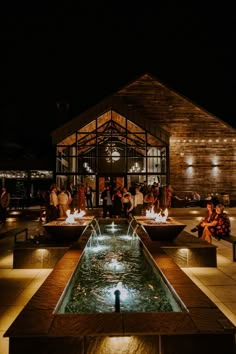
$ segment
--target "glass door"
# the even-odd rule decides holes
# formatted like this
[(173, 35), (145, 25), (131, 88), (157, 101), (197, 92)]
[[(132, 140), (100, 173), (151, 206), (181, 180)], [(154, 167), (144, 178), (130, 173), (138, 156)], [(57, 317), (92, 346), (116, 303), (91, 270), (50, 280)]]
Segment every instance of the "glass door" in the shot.
[(98, 205), (101, 206), (103, 202), (101, 198), (101, 194), (105, 188), (106, 185), (109, 184), (111, 185), (112, 190), (114, 190), (118, 188), (123, 188), (121, 187), (125, 186), (125, 177), (123, 176), (99, 176), (98, 179), (98, 187), (99, 191), (98, 196), (99, 200), (98, 201)]

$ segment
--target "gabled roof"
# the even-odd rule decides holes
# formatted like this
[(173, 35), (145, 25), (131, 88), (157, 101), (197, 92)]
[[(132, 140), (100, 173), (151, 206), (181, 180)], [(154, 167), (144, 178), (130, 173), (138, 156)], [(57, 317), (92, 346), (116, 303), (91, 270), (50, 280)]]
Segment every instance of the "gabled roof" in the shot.
[(109, 111), (113, 111), (125, 117), (164, 142), (167, 143), (170, 136), (181, 134), (184, 135), (193, 136), (200, 133), (201, 123), (207, 122), (208, 130), (203, 134), (208, 135), (214, 134), (216, 123), (218, 128), (224, 134), (235, 133), (235, 129), (200, 107), (195, 104), (190, 100), (174, 91), (149, 74), (146, 73), (92, 107), (57, 129), (52, 134), (52, 142), (55, 145), (96, 118)]
[[(113, 110), (109, 110), (88, 123), (77, 130), (77, 134), (73, 133), (67, 136), (57, 145), (59, 150), (61, 152), (68, 146), (73, 146), (75, 143), (77, 147), (77, 153), (81, 154), (93, 150), (94, 145), (112, 144), (116, 144), (117, 148), (121, 148), (127, 145), (131, 147), (135, 146), (135, 150), (141, 154), (144, 154), (144, 146), (158, 146), (161, 148), (168, 144), (169, 140), (162, 140), (169, 137), (154, 125), (152, 134), (148, 133), (147, 130), (143, 129), (132, 121), (128, 120), (123, 116)], [(159, 139), (155, 137), (159, 135)], [(156, 128), (156, 134), (154, 133)]]

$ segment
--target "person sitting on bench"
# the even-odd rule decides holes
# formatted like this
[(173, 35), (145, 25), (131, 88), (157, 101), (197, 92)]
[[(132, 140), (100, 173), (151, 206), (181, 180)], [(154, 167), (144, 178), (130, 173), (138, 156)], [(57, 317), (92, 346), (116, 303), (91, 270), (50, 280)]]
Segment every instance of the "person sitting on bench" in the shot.
[(200, 239), (208, 241), (210, 243), (212, 243), (212, 237), (216, 238), (217, 240), (221, 240), (222, 237), (229, 237), (230, 235), (230, 220), (228, 216), (224, 211), (224, 206), (220, 204), (217, 204), (215, 210), (216, 208), (216, 213), (215, 217), (213, 221), (209, 222), (202, 223), (204, 227), (204, 229), (202, 235)]
[(208, 201), (206, 205), (206, 209), (207, 208), (205, 217), (201, 219), (200, 223), (194, 228), (190, 231), (193, 232), (198, 232), (198, 237), (199, 239), (202, 235), (204, 229), (204, 225), (211, 222), (215, 219), (216, 213), (214, 206), (212, 202), (213, 201)]

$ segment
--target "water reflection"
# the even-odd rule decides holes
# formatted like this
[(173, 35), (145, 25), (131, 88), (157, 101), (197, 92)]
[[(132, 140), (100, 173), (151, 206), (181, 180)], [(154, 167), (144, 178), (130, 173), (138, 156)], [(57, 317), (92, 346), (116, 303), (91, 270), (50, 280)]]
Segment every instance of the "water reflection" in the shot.
[(58, 313), (85, 313), (108, 312), (114, 312), (115, 291), (120, 290), (120, 312), (140, 312), (181, 311), (179, 304), (167, 287), (160, 274), (156, 268), (152, 266), (150, 262), (145, 255), (139, 238), (132, 228), (131, 234), (127, 233), (128, 224), (113, 224), (101, 225), (101, 234), (94, 233), (93, 231), (78, 267), (60, 308)]

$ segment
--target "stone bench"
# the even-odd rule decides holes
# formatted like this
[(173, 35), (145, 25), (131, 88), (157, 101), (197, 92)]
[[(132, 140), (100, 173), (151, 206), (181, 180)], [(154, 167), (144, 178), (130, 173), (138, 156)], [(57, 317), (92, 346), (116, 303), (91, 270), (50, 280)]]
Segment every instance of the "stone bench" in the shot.
[(160, 247), (175, 261), (175, 263), (181, 267), (217, 267), (217, 246), (214, 245), (202, 240), (183, 230), (178, 237), (172, 242), (167, 243), (163, 243)]
[(152, 241), (147, 232), (144, 228), (138, 228), (136, 232), (143, 242), (147, 245), (150, 252), (154, 252), (157, 248), (164, 250), (166, 254), (168, 254), (179, 267), (217, 267), (217, 246), (214, 245), (202, 240), (183, 230), (176, 239), (170, 242), (160, 241)]
[(233, 261), (236, 261), (236, 236), (232, 235), (227, 237), (222, 237), (222, 240), (229, 242), (232, 244), (233, 257)]

